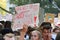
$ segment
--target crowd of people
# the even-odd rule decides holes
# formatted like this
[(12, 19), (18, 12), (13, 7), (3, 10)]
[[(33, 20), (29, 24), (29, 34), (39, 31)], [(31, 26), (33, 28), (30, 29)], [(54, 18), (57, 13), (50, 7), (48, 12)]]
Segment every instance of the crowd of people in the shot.
[(3, 27), (1, 23), (0, 26), (1, 26), (0, 29), (0, 40), (60, 40), (60, 29), (57, 27), (56, 26), (53, 30), (50, 22), (44, 22), (37, 28), (33, 28), (30, 26), (29, 26), (26, 24), (23, 25), (23, 29), (16, 31), (12, 31), (11, 29), (7, 28), (3, 29), (2, 27)]

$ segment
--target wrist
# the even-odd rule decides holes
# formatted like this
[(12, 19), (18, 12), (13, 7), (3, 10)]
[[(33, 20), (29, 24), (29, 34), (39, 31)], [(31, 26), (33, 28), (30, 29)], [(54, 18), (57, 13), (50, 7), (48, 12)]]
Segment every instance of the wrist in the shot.
[(20, 35), (24, 35), (24, 37), (26, 33), (25, 32), (21, 32)]

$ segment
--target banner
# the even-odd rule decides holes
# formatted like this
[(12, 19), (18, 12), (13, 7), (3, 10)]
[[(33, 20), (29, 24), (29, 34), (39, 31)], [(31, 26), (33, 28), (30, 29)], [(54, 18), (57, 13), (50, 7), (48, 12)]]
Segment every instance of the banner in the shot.
[(39, 7), (40, 6), (39, 3), (34, 3), (36, 4), (31, 4), (20, 6), (19, 6), (15, 8), (16, 12), (15, 16), (14, 14), (13, 23), (13, 28), (12, 26), (13, 30), (22, 29), (23, 27), (22, 28), (23, 24), (31, 25), (35, 25), (34, 26), (38, 25), (38, 19)]

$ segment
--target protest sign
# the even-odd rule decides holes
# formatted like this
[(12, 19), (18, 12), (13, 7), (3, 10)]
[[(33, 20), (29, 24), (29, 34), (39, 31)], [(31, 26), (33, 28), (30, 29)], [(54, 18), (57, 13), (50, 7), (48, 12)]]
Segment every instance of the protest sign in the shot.
[[(37, 25), (38, 23), (37, 19), (38, 20), (39, 7), (39, 3), (34, 3), (36, 4), (31, 4), (20, 6), (19, 6), (15, 8), (16, 12), (15, 16), (14, 14), (13, 23), (13, 27), (12, 28), (16, 30), (18, 29), (22, 29), (23, 27), (22, 28), (23, 24), (31, 25), (32, 24)], [(36, 22), (35, 23), (35, 21), (36, 21)]]
[(54, 18), (54, 25), (57, 25), (57, 23), (59, 19), (58, 18)]
[(54, 19), (55, 15), (51, 13), (46, 13), (45, 18), (46, 23), (47, 22), (54, 23)]
[(8, 13), (4, 16), (4, 19), (6, 19), (6, 21), (12, 21), (12, 19), (13, 15)]

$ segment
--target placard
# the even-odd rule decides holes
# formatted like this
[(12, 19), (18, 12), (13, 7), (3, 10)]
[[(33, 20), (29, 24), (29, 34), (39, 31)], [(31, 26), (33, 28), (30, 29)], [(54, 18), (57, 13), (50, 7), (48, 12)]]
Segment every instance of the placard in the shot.
[(39, 7), (40, 6), (39, 3), (34, 3), (36, 4), (31, 4), (20, 6), (19, 6), (15, 8), (16, 12), (15, 16), (14, 14), (13, 23), (13, 28), (12, 26), (13, 30), (22, 29), (23, 28), (23, 24), (32, 25), (32, 24), (36, 26), (38, 23), (38, 19)]

